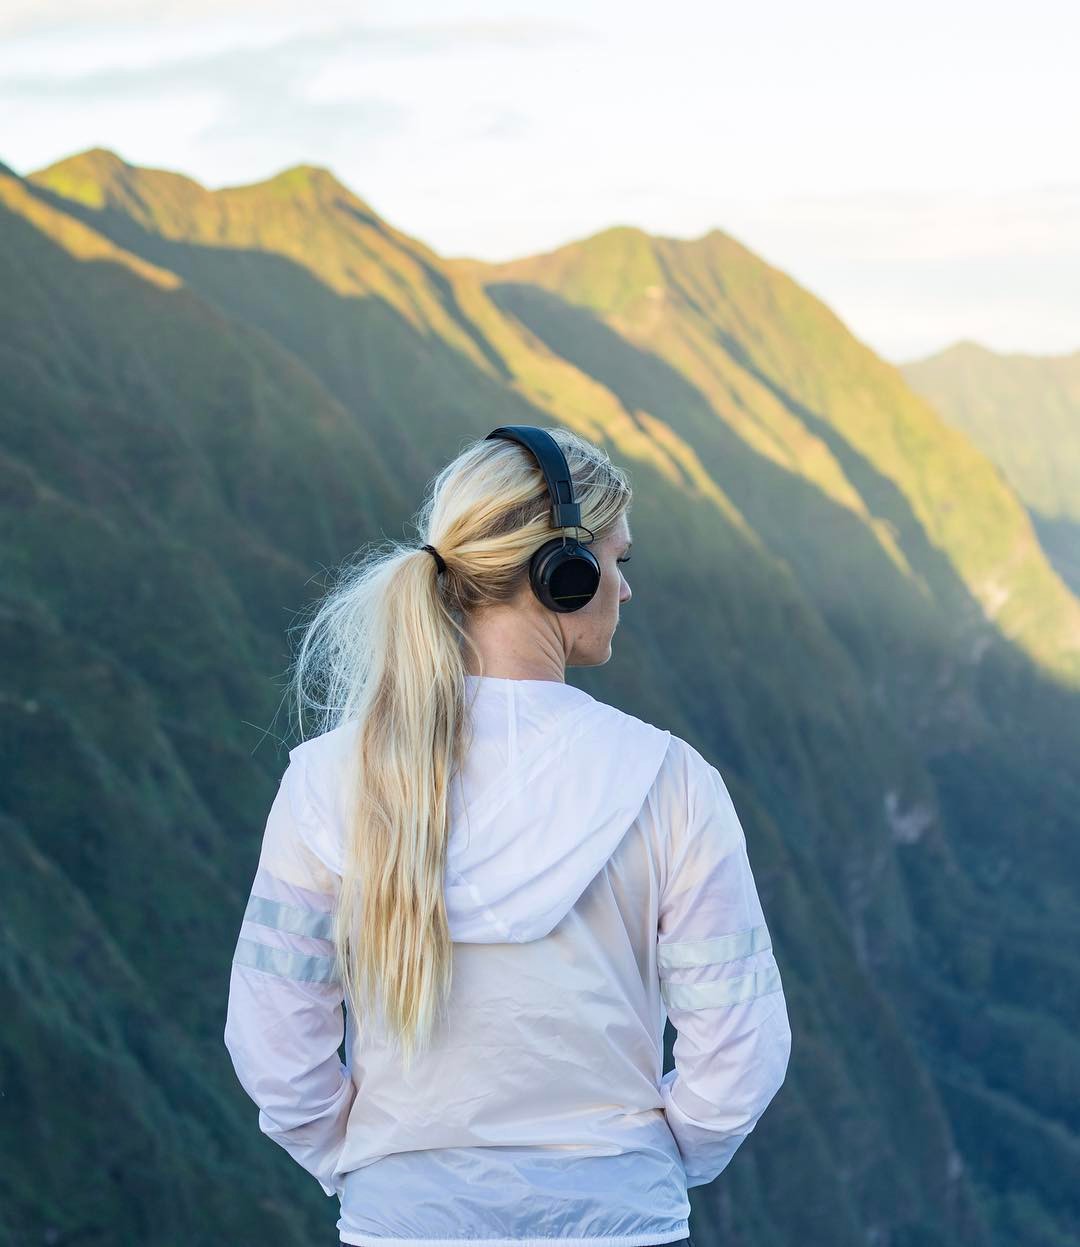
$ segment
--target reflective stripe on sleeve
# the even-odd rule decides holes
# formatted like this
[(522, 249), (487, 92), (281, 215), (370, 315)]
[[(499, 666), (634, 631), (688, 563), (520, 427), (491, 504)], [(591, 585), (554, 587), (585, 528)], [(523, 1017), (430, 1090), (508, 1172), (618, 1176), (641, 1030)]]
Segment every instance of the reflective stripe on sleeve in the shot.
[(266, 945), (241, 937), (237, 942), (233, 960), (235, 964), (249, 966), (282, 977), (311, 982), (336, 982), (335, 963), (332, 957), (302, 953), (292, 950)]
[(695, 1009), (735, 1004), (752, 998), (782, 990), (779, 968), (775, 964), (742, 976), (707, 983), (688, 985), (662, 981), (661, 989), (664, 1000), (669, 1008)]
[(249, 898), (244, 917), (245, 921), (256, 923), (294, 934), (330, 940), (333, 934), (331, 914), (302, 908), (266, 898), (253, 895)]
[(665, 943), (658, 943), (657, 966), (661, 974), (672, 969), (724, 963), (772, 947), (766, 925), (760, 925), (749, 929), (702, 940)]

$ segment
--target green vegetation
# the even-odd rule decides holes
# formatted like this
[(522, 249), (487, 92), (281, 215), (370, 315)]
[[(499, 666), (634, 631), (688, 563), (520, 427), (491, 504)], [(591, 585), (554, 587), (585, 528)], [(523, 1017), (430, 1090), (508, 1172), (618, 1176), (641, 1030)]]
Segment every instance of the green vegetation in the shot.
[(903, 373), (910, 386), (930, 400), (952, 425), (966, 434), (999, 469), (1029, 512), (1041, 542), (1055, 568), (1075, 594), (1080, 594), (1080, 351), (1056, 357), (1040, 357), (1015, 353), (1002, 356), (966, 340), (926, 359), (905, 364)]

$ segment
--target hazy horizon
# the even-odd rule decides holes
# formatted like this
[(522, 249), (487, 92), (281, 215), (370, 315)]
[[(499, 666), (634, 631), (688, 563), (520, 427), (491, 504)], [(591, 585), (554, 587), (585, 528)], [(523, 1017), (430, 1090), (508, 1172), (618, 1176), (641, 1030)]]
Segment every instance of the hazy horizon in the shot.
[(175, 170), (212, 189), (260, 181), (297, 163), (323, 164), (390, 223), (446, 256), (498, 261), (544, 252), (619, 224), (679, 239), (723, 229), (822, 299), (857, 336), (894, 364), (922, 357), (965, 339), (1002, 353), (1063, 354), (1080, 349), (1080, 160), (1070, 136), (1077, 96), (1070, 55), (1080, 18), (1064, 5), (1036, 0), (1019, 24), (1011, 7), (962, 3), (943, 13), (924, 0), (890, 21), (847, 0), (832, 0), (810, 13), (788, 0), (752, 12), (686, 3), (677, 22), (657, 27), (646, 12), (605, 1), (501, 4), (497, 18), (473, 3), (414, 0), (362, 9), (331, 0), (298, 11), (275, 0), (177, 4), (167, 0), (10, 0), (0, 17), (0, 98), (9, 120), (2, 159), (21, 176), (93, 146), (107, 148), (131, 164)]

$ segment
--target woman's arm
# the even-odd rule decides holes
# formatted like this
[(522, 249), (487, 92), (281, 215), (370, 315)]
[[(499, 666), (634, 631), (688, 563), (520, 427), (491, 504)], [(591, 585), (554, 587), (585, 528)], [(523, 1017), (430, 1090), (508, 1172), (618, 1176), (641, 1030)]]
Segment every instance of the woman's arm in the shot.
[(791, 1048), (791, 1035), (783, 988), (748, 858), (744, 833), (721, 775), (685, 742), (677, 741), (683, 755), (679, 789), (685, 793), (685, 819), (676, 817), (669, 839), (671, 857), (660, 906), (657, 959), (662, 995), (677, 1036), (673, 1049), (675, 1068), (662, 1077), (661, 1088), (667, 1121), (684, 1159), (688, 1188), (710, 1182), (724, 1169), (784, 1082)]
[(310, 849), (314, 820), (307, 796), (303, 759), (294, 756), (283, 776), (266, 823), (258, 865), (237, 940), (231, 970), (224, 1040), (240, 1083), (259, 1109), (259, 1128), (319, 1181), (327, 1196), (341, 1193), (334, 1175), (356, 1089), (337, 1052), (343, 1037), (343, 992), (334, 967), (331, 916), (340, 881)]

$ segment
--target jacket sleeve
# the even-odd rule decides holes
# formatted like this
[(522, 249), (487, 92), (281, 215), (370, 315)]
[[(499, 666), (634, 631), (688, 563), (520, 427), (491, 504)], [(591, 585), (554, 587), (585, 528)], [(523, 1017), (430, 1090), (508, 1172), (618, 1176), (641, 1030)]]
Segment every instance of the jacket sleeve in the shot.
[(321, 837), (306, 790), (305, 764), (296, 747), (266, 820), (258, 865), (242, 919), (231, 967), (224, 1041), (241, 1085), (259, 1109), (258, 1127), (318, 1180), (328, 1197), (342, 1192), (334, 1170), (342, 1150), (356, 1086), (337, 1052), (343, 1037), (343, 992), (333, 960), (332, 914), (340, 880), (311, 848)]
[(662, 1076), (661, 1090), (667, 1121), (684, 1160), (688, 1188), (708, 1183), (722, 1171), (758, 1121), (785, 1079), (791, 1046), (791, 1033), (780, 975), (749, 862), (744, 834), (723, 778), (693, 747), (673, 736), (676, 780), (668, 811), (668, 859), (659, 912), (657, 962), (663, 1000), (677, 1035), (673, 1048), (675, 1068)]

